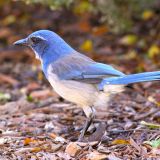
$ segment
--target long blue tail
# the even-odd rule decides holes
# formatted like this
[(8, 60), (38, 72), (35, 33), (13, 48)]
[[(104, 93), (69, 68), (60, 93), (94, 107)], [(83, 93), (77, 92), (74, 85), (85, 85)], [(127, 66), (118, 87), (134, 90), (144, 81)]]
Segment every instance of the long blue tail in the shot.
[(153, 72), (147, 72), (135, 74), (127, 75), (119, 77), (113, 77), (104, 79), (99, 85), (99, 89), (102, 90), (103, 90), (104, 85), (125, 85), (133, 83), (143, 82), (152, 81), (160, 80), (160, 71), (157, 71)]

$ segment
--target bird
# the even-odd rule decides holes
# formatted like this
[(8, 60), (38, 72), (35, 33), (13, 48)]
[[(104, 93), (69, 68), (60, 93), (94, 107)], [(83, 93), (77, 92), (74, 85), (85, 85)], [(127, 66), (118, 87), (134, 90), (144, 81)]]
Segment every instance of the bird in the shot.
[(96, 112), (95, 107), (102, 107), (106, 105), (112, 96), (125, 90), (125, 86), (134, 83), (152, 81), (156, 81), (160, 80), (160, 71), (146, 72), (128, 75), (116, 69), (110, 65), (101, 63), (95, 61), (83, 54), (77, 51), (73, 48), (57, 34), (55, 32), (48, 30), (42, 30), (44, 29), (33, 32), (25, 38), (19, 40), (14, 43), (16, 45), (22, 45), (27, 46), (31, 48), (35, 54), (35, 57), (40, 60), (43, 73), (55, 91), (63, 98), (73, 103), (82, 108), (87, 118), (78, 140), (82, 141), (88, 129), (92, 122), (95, 117)]

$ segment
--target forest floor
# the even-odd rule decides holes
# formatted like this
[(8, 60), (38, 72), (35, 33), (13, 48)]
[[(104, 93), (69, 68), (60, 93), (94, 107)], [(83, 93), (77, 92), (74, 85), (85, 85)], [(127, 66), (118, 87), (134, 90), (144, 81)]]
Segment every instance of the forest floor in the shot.
[[(116, 160), (126, 160), (130, 159), (137, 160), (156, 160), (160, 159), (160, 86), (159, 82), (149, 82), (141, 84), (136, 84), (122, 93), (114, 97), (109, 103), (107, 110), (98, 108), (94, 124), (97, 128), (96, 132), (92, 126), (87, 134), (84, 142), (76, 142), (86, 118), (82, 110), (75, 105), (68, 102), (59, 97), (53, 90), (43, 75), (39, 63), (34, 59), (34, 55), (30, 49), (24, 48), (19, 48), (12, 45), (13, 42), (24, 37), (33, 31), (44, 28), (48, 28), (57, 32), (76, 49), (84, 53), (97, 61), (110, 64), (127, 74), (145, 71), (152, 71), (160, 69), (160, 30), (159, 11), (152, 10), (153, 13), (151, 17), (136, 20), (132, 32), (119, 35), (110, 33), (108, 28), (101, 24), (96, 23), (94, 19), (89, 15), (80, 17), (77, 17), (68, 11), (50, 11), (47, 8), (39, 6), (27, 6), (14, 2), (9, 5), (2, 6), (0, 16), (2, 20), (0, 26), (0, 60), (0, 159), (13, 160), (29, 159), (34, 160), (43, 159), (48, 160), (53, 159), (57, 160), (62, 159), (68, 160), (72, 159), (89, 160), (99, 160), (103, 159)], [(38, 9), (38, 13), (33, 12)]]

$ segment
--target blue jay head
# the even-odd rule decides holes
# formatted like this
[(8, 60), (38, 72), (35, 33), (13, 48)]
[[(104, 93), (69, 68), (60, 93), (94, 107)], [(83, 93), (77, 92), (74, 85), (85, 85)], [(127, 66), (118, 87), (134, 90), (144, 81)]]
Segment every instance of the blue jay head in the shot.
[(27, 37), (27, 38), (19, 40), (14, 43), (16, 45), (22, 45), (29, 46), (34, 52), (36, 56), (36, 58), (41, 60), (42, 61), (47, 61), (47, 62), (52, 60), (53, 61), (61, 57), (74, 51), (74, 49), (67, 44), (60, 36), (53, 32), (48, 30), (40, 30), (35, 32), (34, 32)]

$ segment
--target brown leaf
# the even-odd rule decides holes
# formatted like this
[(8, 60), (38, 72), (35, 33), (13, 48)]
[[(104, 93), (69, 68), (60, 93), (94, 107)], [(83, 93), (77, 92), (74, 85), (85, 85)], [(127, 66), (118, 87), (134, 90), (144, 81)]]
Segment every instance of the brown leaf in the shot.
[(19, 112), (25, 112), (30, 110), (34, 108), (36, 106), (23, 99), (18, 100), (20, 101), (10, 102), (9, 102), (3, 105), (0, 105), (0, 115), (9, 114), (13, 114)]
[(107, 155), (102, 153), (100, 153), (96, 151), (92, 152), (87, 155), (87, 160), (102, 160), (107, 159)]
[(136, 151), (137, 149), (140, 153), (141, 151), (141, 149), (139, 145), (131, 138), (130, 139), (130, 143), (135, 149), (136, 147)]
[(32, 152), (38, 152), (42, 150), (42, 148), (38, 147), (34, 147), (36, 148), (32, 148), (31, 151)]
[(12, 33), (10, 29), (5, 27), (6, 28), (1, 28), (0, 31), (0, 38), (7, 38), (9, 35), (10, 37)]
[(29, 145), (31, 143), (37, 143), (38, 141), (34, 139), (30, 138), (25, 138), (23, 142), (24, 145)]
[(81, 151), (81, 147), (75, 142), (72, 142), (68, 144), (66, 148), (65, 152), (71, 156), (74, 157)]
[(0, 83), (4, 82), (2, 83), (8, 83), (14, 86), (20, 83), (19, 82), (19, 81), (8, 75), (7, 75), (0, 73)]
[(37, 89), (41, 88), (41, 86), (36, 82), (32, 82), (28, 84), (25, 88), (26, 92), (30, 92)]
[(108, 160), (123, 160), (117, 157), (113, 154), (109, 154), (111, 155), (108, 155), (107, 159), (108, 157)]
[(47, 98), (55, 95), (54, 92), (48, 89), (43, 89), (45, 90), (39, 90), (31, 92), (30, 96), (33, 98), (40, 99), (46, 99)]
[(108, 30), (107, 26), (105, 25), (101, 25), (103, 26), (94, 27), (92, 31), (94, 35), (99, 36), (104, 35)]

